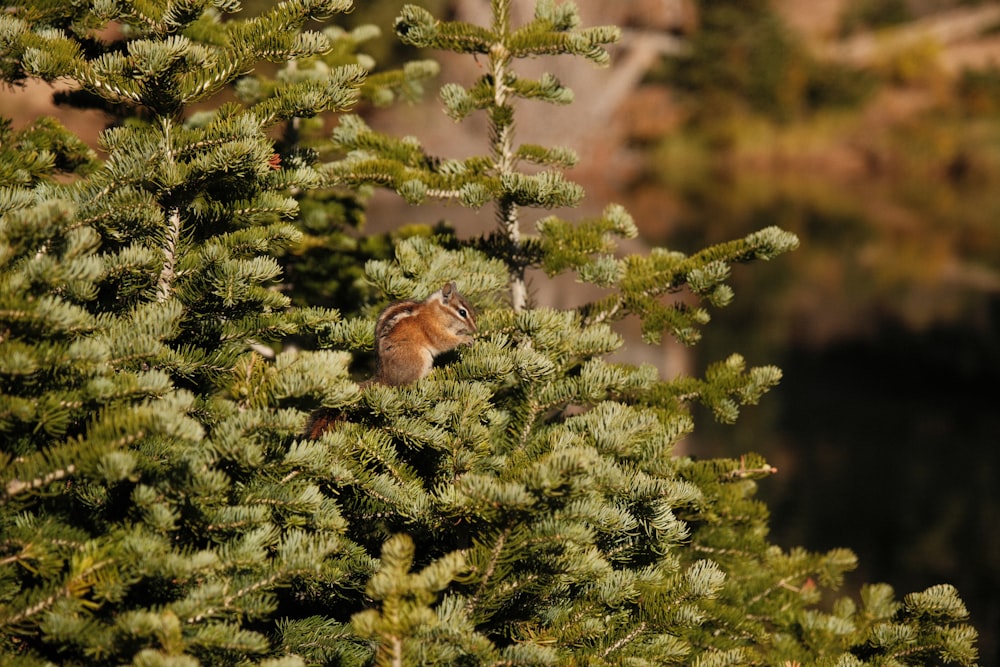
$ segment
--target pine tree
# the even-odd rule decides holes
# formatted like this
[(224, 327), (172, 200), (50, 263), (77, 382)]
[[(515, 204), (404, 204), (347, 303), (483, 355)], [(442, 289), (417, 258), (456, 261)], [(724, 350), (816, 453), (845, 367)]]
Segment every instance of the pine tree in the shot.
[[(287, 310), (289, 298), (274, 288), (281, 271), (276, 255), (300, 241), (293, 191), (314, 187), (319, 175), (301, 154), (279, 161), (269, 132), (286, 122), (351, 105), (361, 92), (365, 69), (357, 63), (330, 68), (324, 78), (285, 81), (256, 105), (223, 104), (209, 112), (191, 113), (191, 105), (209, 100), (263, 60), (278, 62), (314, 57), (330, 49), (330, 37), (300, 28), (350, 5), (336, 0), (281, 3), (253, 19), (222, 20), (239, 5), (228, 2), (47, 4), (23, 3), (0, 18), (0, 44), (7, 80), (68, 78), (79, 86), (71, 101), (104, 110), (120, 121), (101, 135), (102, 161), (51, 120), (6, 136), (3, 174), (0, 379), (0, 428), (3, 432), (1, 616), (4, 664), (226, 663), (279, 655), (260, 623), (276, 610), (276, 591), (301, 574), (335, 566), (343, 552), (338, 509), (312, 482), (281, 479), (282, 442), (293, 439), (299, 412), (263, 405), (257, 388), (236, 381), (252, 372), (261, 356), (252, 350), (295, 332), (305, 320), (335, 318), (336, 313)], [(84, 176), (66, 185), (52, 177), (73, 171)]]
[[(102, 134), (102, 159), (52, 120), (19, 131), (0, 126), (0, 311), (0, 655), (4, 664), (530, 665), (973, 664), (975, 636), (956, 591), (946, 584), (896, 599), (887, 585), (866, 586), (857, 600), (833, 593), (855, 561), (850, 551), (782, 550), (767, 540), (767, 509), (753, 497), (757, 482), (774, 471), (759, 456), (699, 461), (672, 453), (692, 428), (691, 405), (703, 402), (720, 421), (733, 421), (781, 378), (776, 367), (749, 368), (738, 354), (712, 366), (703, 378), (661, 379), (653, 368), (610, 363), (606, 356), (623, 344), (610, 325), (628, 315), (639, 317), (648, 341), (666, 334), (694, 344), (710, 312), (734, 298), (726, 278), (736, 262), (770, 259), (796, 246), (795, 236), (774, 227), (688, 255), (667, 249), (621, 257), (615, 241), (637, 233), (626, 210), (611, 204), (600, 217), (574, 222), (532, 212), (575, 204), (583, 192), (560, 171), (576, 160), (571, 149), (518, 144), (514, 130), (521, 100), (565, 105), (573, 95), (552, 77), (522, 79), (514, 66), (522, 58), (575, 54), (603, 66), (618, 30), (582, 27), (575, 5), (541, 0), (530, 23), (511, 26), (510, 0), (493, 0), (490, 26), (438, 20), (417, 6), (405, 6), (394, 28), (405, 44), (468, 54), (487, 63), (474, 86), (444, 85), (441, 100), (456, 122), (481, 111), (490, 121), (490, 154), (462, 159), (428, 155), (415, 139), (384, 136), (353, 115), (342, 115), (328, 147), (308, 119), (350, 107), (362, 96), (376, 104), (415, 92), (435, 67), (425, 62), (377, 75), (359, 48), (371, 30), (310, 32), (303, 26), (349, 8), (347, 0), (290, 0), (244, 20), (231, 0), (15, 4), (0, 20), (4, 80), (68, 78), (79, 86), (68, 102), (101, 108), (120, 121)], [(373, 344), (373, 317), (388, 300), (423, 297), (452, 279), (480, 310), (478, 339), (412, 386), (359, 388), (352, 379)], [(482, 237), (414, 227), (381, 239), (356, 239), (371, 186), (389, 187), (414, 204), (433, 198), (496, 208), (497, 231)], [(525, 279), (532, 268), (552, 276), (569, 271), (607, 296), (568, 312), (529, 304)], [(301, 436), (308, 413), (319, 405), (343, 411), (339, 423), (316, 441)], [(219, 104), (216, 95), (232, 85), (237, 100)], [(285, 63), (275, 76), (265, 75), (261, 62)]]

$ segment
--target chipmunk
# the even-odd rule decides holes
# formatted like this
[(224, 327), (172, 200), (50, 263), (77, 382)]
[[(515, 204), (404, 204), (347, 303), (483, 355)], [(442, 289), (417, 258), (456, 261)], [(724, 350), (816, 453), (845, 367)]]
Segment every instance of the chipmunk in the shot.
[[(422, 301), (404, 301), (391, 304), (380, 313), (375, 328), (376, 372), (372, 378), (359, 384), (363, 388), (375, 383), (391, 386), (408, 384), (423, 378), (430, 372), (435, 357), (473, 340), (472, 336), (477, 330), (474, 310), (451, 281)], [(305, 433), (311, 440), (320, 437), (342, 414), (338, 411), (321, 409), (313, 413)]]

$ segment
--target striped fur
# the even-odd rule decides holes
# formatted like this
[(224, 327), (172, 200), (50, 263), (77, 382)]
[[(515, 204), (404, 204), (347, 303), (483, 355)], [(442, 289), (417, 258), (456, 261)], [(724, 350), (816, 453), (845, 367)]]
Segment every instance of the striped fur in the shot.
[[(406, 301), (390, 304), (379, 314), (375, 329), (377, 368), (374, 376), (362, 384), (363, 387), (375, 383), (393, 386), (408, 384), (423, 378), (430, 372), (435, 357), (473, 340), (472, 336), (477, 330), (474, 310), (459, 292), (453, 282), (445, 285), (422, 302)], [(322, 407), (312, 414), (304, 435), (315, 440), (344, 417), (341, 411)]]

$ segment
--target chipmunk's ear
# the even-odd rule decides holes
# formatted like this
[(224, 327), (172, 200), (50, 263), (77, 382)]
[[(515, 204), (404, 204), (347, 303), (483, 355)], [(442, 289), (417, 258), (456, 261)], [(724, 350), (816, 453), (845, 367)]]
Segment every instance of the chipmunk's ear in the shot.
[(443, 296), (447, 298), (453, 291), (457, 291), (456, 286), (454, 281), (444, 284), (441, 290)]

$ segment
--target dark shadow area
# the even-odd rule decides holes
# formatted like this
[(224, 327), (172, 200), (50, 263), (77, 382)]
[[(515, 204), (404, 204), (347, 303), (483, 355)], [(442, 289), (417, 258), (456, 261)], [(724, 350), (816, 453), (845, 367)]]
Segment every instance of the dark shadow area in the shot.
[(779, 476), (761, 484), (761, 495), (773, 512), (772, 529), (775, 542), (785, 546), (801, 545), (817, 551), (846, 546), (858, 553), (860, 565), (845, 589), (855, 592), (862, 582), (887, 582), (901, 595), (944, 582), (954, 584), (960, 591), (981, 634), (981, 664), (1000, 664), (997, 631), (1000, 626), (1000, 473), (1000, 345), (996, 325), (1000, 319), (1000, 303), (992, 303), (991, 326), (979, 329), (944, 326), (918, 333), (894, 326), (881, 326), (873, 336), (812, 349), (792, 346), (781, 363), (786, 379), (768, 399), (781, 403), (772, 433), (756, 433), (761, 452), (778, 462)]

